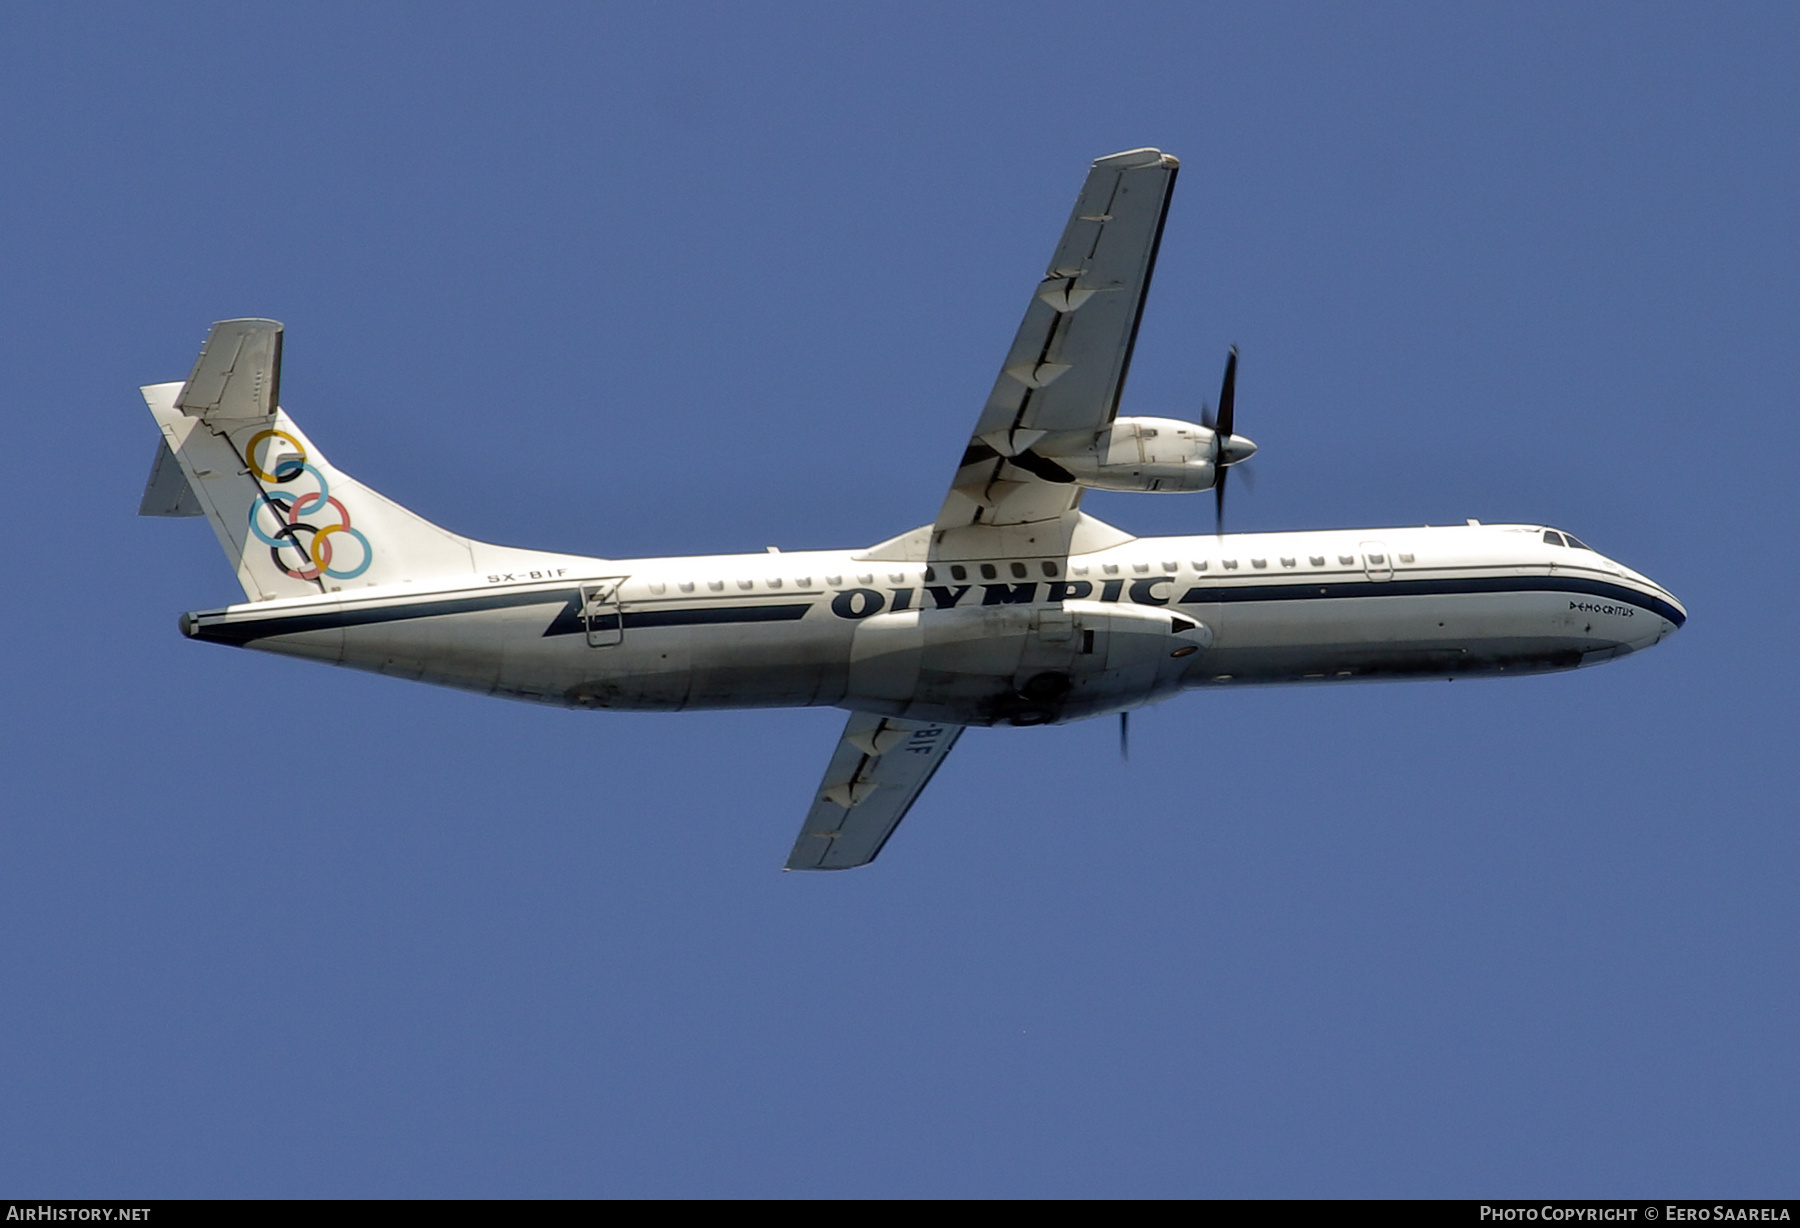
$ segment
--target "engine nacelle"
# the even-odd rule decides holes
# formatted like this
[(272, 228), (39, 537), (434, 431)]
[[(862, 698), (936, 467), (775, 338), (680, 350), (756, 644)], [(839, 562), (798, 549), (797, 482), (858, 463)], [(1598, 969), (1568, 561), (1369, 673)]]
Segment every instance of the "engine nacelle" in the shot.
[[(1089, 488), (1140, 493), (1186, 493), (1206, 490), (1214, 485), (1215, 469), (1212, 454), (1214, 432), (1203, 425), (1173, 419), (1120, 417), (1099, 433), (1081, 438), (1045, 437), (1032, 450), (1066, 470), (1077, 484)], [(1233, 436), (1233, 445), (1248, 445), (1249, 441)]]

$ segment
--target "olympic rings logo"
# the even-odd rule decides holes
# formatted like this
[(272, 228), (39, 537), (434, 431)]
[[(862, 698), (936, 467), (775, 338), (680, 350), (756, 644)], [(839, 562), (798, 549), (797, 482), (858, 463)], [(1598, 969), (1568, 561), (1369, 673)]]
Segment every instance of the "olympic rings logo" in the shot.
[[(303, 492), (300, 487), (262, 491), (250, 510), (249, 527), (258, 540), (269, 546), (273, 562), (285, 575), (302, 580), (330, 579), (351, 580), (367, 572), (374, 554), (366, 535), (352, 527), (350, 513), (332, 493), (321, 471), (307, 463), (305, 450), (289, 432), (264, 429), (253, 436), (246, 447), (246, 462), (252, 474), (263, 483), (280, 487), (310, 477), (317, 489)], [(264, 470), (259, 449), (276, 440), (285, 441), (294, 451), (278, 456), (272, 473)], [(348, 561), (336, 557), (346, 543), (355, 542), (355, 567), (333, 566)], [(330, 510), (339, 523), (315, 524)], [(299, 555), (298, 559), (284, 559), (283, 551)]]

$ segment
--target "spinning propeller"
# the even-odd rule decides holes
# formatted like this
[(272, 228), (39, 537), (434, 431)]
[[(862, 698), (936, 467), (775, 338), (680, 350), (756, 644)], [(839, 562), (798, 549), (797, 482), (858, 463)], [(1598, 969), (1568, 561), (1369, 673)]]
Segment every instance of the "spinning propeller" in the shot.
[(1256, 446), (1250, 439), (1234, 434), (1235, 381), (1238, 361), (1238, 351), (1235, 345), (1230, 349), (1221, 389), (1218, 414), (1215, 421), (1209, 409), (1203, 407), (1201, 423), (1212, 430), (1211, 457), (1215, 471), (1216, 531), (1222, 534), (1225, 496), (1229, 467), (1248, 459), (1257, 451)]
[[(1254, 442), (1234, 433), (1236, 372), (1238, 363), (1238, 349), (1234, 344), (1230, 349), (1223, 379), (1216, 419), (1209, 406), (1202, 405), (1201, 423), (1212, 431), (1210, 458), (1214, 467), (1216, 532), (1223, 533), (1223, 516), (1227, 478), (1231, 467), (1249, 459), (1258, 450)], [(1119, 713), (1119, 748), (1122, 761), (1129, 762), (1129, 711)], [(1248, 482), (1253, 473), (1246, 468), (1245, 478)]]

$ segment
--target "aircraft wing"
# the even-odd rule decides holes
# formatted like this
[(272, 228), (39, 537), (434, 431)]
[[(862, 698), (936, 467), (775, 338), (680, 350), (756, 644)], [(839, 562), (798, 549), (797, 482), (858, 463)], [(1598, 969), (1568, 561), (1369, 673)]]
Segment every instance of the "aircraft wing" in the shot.
[(852, 713), (785, 867), (790, 870), (847, 870), (873, 861), (964, 730), (960, 725), (901, 720), (862, 713)]
[(1152, 148), (1111, 155), (1094, 161), (1042, 283), (1037, 286), (933, 529), (937, 557), (990, 557), (1004, 553), (1049, 553), (1041, 549), (993, 549), (996, 541), (1014, 534), (983, 532), (983, 528), (1071, 523), (1082, 490), (1054, 465), (1024, 451), (1049, 431), (1102, 429), (1116, 416), (1178, 166), (1178, 160)]

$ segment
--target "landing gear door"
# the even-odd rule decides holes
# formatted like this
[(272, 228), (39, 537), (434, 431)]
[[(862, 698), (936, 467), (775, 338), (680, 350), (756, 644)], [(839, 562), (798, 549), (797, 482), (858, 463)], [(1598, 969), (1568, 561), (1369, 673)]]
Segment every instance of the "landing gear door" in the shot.
[(1370, 581), (1390, 581), (1393, 577), (1393, 561), (1384, 543), (1379, 541), (1362, 541), (1360, 548), (1366, 576)]
[(622, 611), (618, 596), (624, 577), (617, 577), (592, 581), (581, 586), (582, 604), (582, 618), (589, 646), (599, 648), (615, 646), (621, 643), (623, 634)]

